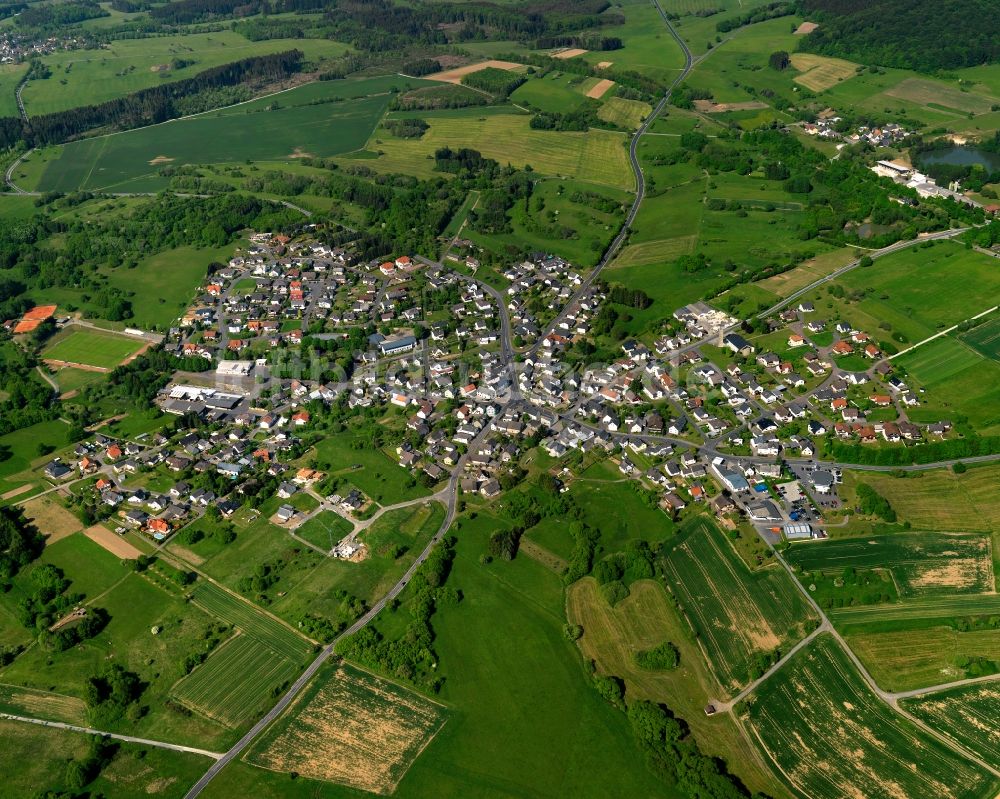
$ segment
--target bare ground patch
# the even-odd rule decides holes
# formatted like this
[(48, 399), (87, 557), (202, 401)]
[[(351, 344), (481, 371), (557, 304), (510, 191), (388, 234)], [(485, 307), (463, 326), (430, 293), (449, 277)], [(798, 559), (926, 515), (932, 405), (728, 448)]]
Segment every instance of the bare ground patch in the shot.
[(314, 154), (304, 150), (300, 147), (296, 147), (290, 155), (289, 158), (296, 159), (315, 158)]
[(137, 559), (142, 553), (134, 546), (122, 537), (100, 525), (95, 525), (84, 531), (84, 535), (115, 556), (124, 559)]
[(598, 69), (605, 69), (610, 68), (614, 63), (610, 61), (601, 61), (596, 65)]
[(0, 495), (0, 500), (8, 500), (16, 497), (33, 489), (35, 485), (31, 484), (26, 484), (10, 490)]
[(573, 58), (588, 52), (586, 49), (574, 48), (567, 49), (552, 53), (551, 57), (558, 59), (564, 59), (562, 60)]
[(154, 166), (173, 162), (176, 159), (163, 155), (159, 155), (148, 161), (149, 165)]
[(731, 103), (716, 103), (710, 100), (695, 100), (694, 102), (696, 109), (704, 113), (723, 113), (732, 111), (759, 110), (765, 109), (769, 107), (767, 104), (759, 101), (750, 101)]
[(519, 63), (499, 60), (490, 60), (447, 70), (425, 76), (426, 80), (433, 80), (459, 84), (464, 76), (489, 68), (501, 69), (511, 71), (519, 69), (524, 65)]
[(589, 90), (586, 95), (588, 98), (599, 99), (605, 95), (615, 84), (615, 81), (608, 79), (602, 79)]
[(21, 505), (26, 517), (46, 536), (46, 545), (52, 544), (82, 529), (84, 525), (77, 517), (56, 501), (47, 496), (28, 501)]
[(806, 35), (816, 30), (819, 26), (817, 23), (805, 21), (799, 25), (799, 27), (794, 31), (794, 35)]
[(254, 765), (280, 772), (296, 771), (304, 777), (345, 785), (356, 789), (384, 795), (392, 793), (410, 766), (446, 722), (442, 708), (412, 691), (362, 671), (347, 667), (340, 669), (315, 691), (307, 693), (292, 706), (287, 724), (260, 749), (249, 754), (246, 759)]

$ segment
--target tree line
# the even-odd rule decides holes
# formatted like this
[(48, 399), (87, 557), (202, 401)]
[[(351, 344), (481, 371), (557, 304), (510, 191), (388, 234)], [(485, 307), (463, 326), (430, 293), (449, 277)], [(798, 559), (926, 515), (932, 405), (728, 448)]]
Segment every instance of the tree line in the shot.
[(125, 130), (163, 122), (181, 115), (183, 104), (190, 102), (190, 97), (204, 91), (215, 90), (221, 87), (274, 82), (288, 77), (301, 69), (303, 53), (297, 49), (279, 53), (257, 56), (206, 70), (191, 78), (138, 91), (106, 102), (78, 107), (70, 110), (32, 117), (28, 122), (12, 117), (0, 118), (0, 148), (10, 148), (22, 143), (32, 147), (62, 143), (96, 129)]

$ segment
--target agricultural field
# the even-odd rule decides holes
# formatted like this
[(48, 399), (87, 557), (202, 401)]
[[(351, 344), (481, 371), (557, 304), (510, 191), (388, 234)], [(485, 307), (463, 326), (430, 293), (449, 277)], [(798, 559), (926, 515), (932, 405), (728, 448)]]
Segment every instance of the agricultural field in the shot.
[(584, 103), (584, 94), (579, 90), (583, 82), (588, 79), (581, 76), (553, 71), (543, 77), (529, 79), (511, 94), (510, 99), (514, 104), (548, 112), (569, 113), (579, 108)]
[(989, 629), (960, 631), (938, 623), (938, 626), (923, 626), (913, 629), (891, 629), (891, 625), (876, 625), (846, 634), (845, 639), (880, 687), (886, 690), (901, 691), (912, 690), (959, 680), (969, 676), (964, 663), (1000, 662), (1000, 631)]
[(988, 536), (918, 532), (908, 532), (882, 536), (851, 538), (794, 544), (785, 552), (787, 563), (806, 571), (841, 572), (846, 569), (862, 569), (885, 568), (890, 571), (901, 598), (934, 594), (992, 593), (995, 589), (991, 540)]
[(349, 47), (324, 39), (276, 39), (253, 42), (232, 31), (217, 31), (209, 33), (186, 33), (178, 35), (116, 40), (99, 49), (58, 52), (42, 57), (42, 62), (51, 69), (52, 75), (47, 80), (30, 80), (21, 94), (28, 114), (34, 116), (102, 102), (139, 90), (192, 77), (209, 68), (255, 56), (297, 49), (304, 51), (307, 60), (315, 63), (342, 55)]
[(859, 65), (842, 59), (832, 58), (806, 53), (796, 53), (791, 56), (792, 67), (800, 73), (792, 79), (798, 84), (816, 93), (820, 93), (857, 74)]
[(603, 103), (598, 112), (598, 118), (624, 128), (637, 128), (651, 112), (652, 108), (648, 103), (616, 97), (611, 97)]
[[(568, 622), (582, 626), (584, 632), (578, 643), (584, 658), (595, 662), (600, 673), (618, 676), (625, 680), (627, 700), (644, 699), (665, 703), (689, 723), (703, 751), (728, 759), (731, 767), (751, 789), (777, 796), (776, 787), (758, 752), (727, 715), (706, 716), (703, 709), (717, 694), (717, 684), (695, 640), (669, 599), (662, 585), (652, 580), (637, 581), (630, 586), (630, 595), (612, 607), (603, 596), (596, 580), (588, 577), (574, 583), (567, 589), (566, 608)], [(650, 671), (636, 666), (634, 655), (636, 651), (649, 649), (665, 641), (673, 643), (680, 652), (680, 666), (668, 671)]]
[(383, 172), (398, 172), (426, 177), (438, 174), (433, 172), (433, 153), (443, 146), (472, 148), (489, 158), (520, 168), (530, 164), (535, 171), (547, 176), (570, 178), (629, 191), (634, 190), (634, 177), (628, 163), (625, 134), (593, 129), (586, 132), (569, 132), (534, 130), (529, 127), (530, 116), (518, 113), (488, 113), (481, 109), (463, 109), (456, 111), (427, 112), (420, 116), (431, 125), (420, 139), (397, 139), (380, 129), (366, 149), (378, 153), (377, 158), (364, 160), (365, 165)]
[(111, 370), (145, 346), (145, 342), (135, 338), (91, 329), (78, 329), (72, 326), (68, 331), (55, 335), (42, 352), (43, 359), (95, 367), (104, 370)]
[(31, 689), (20, 686), (0, 684), (0, 711), (12, 714), (82, 725), (87, 724), (87, 708), (84, 701), (74, 696), (68, 696), (37, 689)]
[(239, 629), (249, 637), (256, 639), (284, 658), (299, 663), (312, 648), (304, 638), (287, 626), (249, 603), (229, 593), (212, 583), (202, 579), (193, 593), (193, 602), (210, 614)]
[(1000, 500), (997, 496), (996, 488), (1000, 479), (1000, 466), (993, 463), (970, 468), (962, 474), (955, 474), (951, 469), (938, 469), (916, 472), (904, 478), (897, 478), (885, 473), (859, 472), (844, 472), (845, 496), (851, 496), (857, 481), (865, 482), (887, 499), (901, 521), (908, 521), (915, 528), (959, 532), (1000, 530)]
[(46, 544), (50, 545), (82, 529), (84, 524), (52, 495), (48, 495), (22, 503), (22, 510), (25, 516), (46, 538)]
[(245, 757), (246, 762), (274, 771), (295, 772), (308, 779), (330, 782), (377, 794), (392, 794), (412, 764), (438, 733), (447, 720), (445, 708), (406, 688), (347, 665), (315, 681), (257, 743)]
[(882, 625), (924, 622), (929, 619), (951, 619), (959, 617), (1000, 615), (1000, 594), (959, 594), (913, 599), (898, 604), (861, 606), (830, 609), (828, 617), (840, 629), (864, 625)]
[(913, 422), (930, 422), (964, 416), (978, 433), (991, 434), (1000, 429), (1000, 363), (986, 357), (951, 335), (933, 340), (895, 359), (895, 363), (906, 370), (911, 385), (926, 390), (921, 396), (922, 405), (908, 413)]
[(300, 664), (279, 654), (258, 639), (249, 635), (238, 635), (218, 647), (207, 660), (174, 686), (172, 696), (189, 708), (230, 728), (236, 728), (252, 719), (262, 711), (264, 704), (273, 701), (273, 691), (290, 682), (299, 674)]
[(972, 348), (984, 356), (995, 361), (1000, 361), (1000, 317), (993, 317), (965, 333), (960, 334), (959, 338), (963, 343)]
[(756, 691), (741, 708), (749, 728), (789, 785), (806, 797), (858, 796), (873, 799), (934, 796), (943, 799), (979, 799), (996, 794), (998, 780), (899, 716), (873, 694), (831, 636), (820, 636)]
[(849, 248), (842, 248), (817, 255), (788, 271), (765, 279), (754, 284), (779, 298), (783, 298), (823, 278), (855, 260), (857, 256), (856, 251)]
[(813, 613), (787, 574), (774, 566), (752, 573), (732, 549), (714, 523), (704, 518), (691, 522), (686, 532), (665, 556), (663, 563), (665, 579), (703, 647), (724, 692), (730, 695), (749, 682), (766, 659), (774, 652), (785, 650), (808, 633)]
[(916, 717), (944, 735), (990, 763), (996, 763), (1000, 758), (1000, 731), (996, 722), (1000, 715), (1000, 689), (995, 682), (979, 685), (972, 685), (902, 701), (901, 705)]
[(422, 81), (392, 76), (348, 81), (330, 81), (308, 84), (274, 96), (126, 132), (77, 141), (63, 146), (59, 159), (50, 162), (38, 183), (41, 190), (109, 189), (119, 191), (154, 192), (167, 186), (169, 180), (160, 174), (160, 168), (169, 165), (231, 163), (248, 161), (287, 161), (308, 156), (329, 156), (361, 149), (389, 104), (391, 90), (426, 84)]
[(610, 62), (615, 69), (634, 70), (665, 82), (672, 80), (684, 64), (682, 51), (664, 25), (655, 7), (640, 0), (624, 0), (618, 8), (609, 9), (606, 13), (624, 13), (624, 24), (615, 26), (613, 35), (622, 38), (623, 48), (606, 52), (590, 51), (576, 57), (595, 65)]

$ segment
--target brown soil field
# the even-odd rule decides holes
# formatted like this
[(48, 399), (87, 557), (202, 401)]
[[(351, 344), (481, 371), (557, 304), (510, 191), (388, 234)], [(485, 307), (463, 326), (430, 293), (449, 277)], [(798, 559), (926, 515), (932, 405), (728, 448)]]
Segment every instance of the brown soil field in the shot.
[(21, 506), (25, 514), (46, 537), (46, 544), (51, 544), (82, 529), (83, 525), (79, 519), (55, 500), (47, 496), (27, 501)]
[(33, 489), (35, 487), (31, 484), (26, 484), (10, 490), (0, 495), (0, 500), (8, 500), (16, 497)]
[(170, 163), (176, 159), (162, 155), (159, 155), (152, 159), (148, 163), (153, 166), (163, 164)]
[(100, 525), (95, 525), (84, 531), (84, 535), (117, 557), (125, 559), (136, 559), (142, 554), (136, 547), (120, 536)]
[(249, 762), (267, 769), (282, 772), (296, 771), (303, 777), (341, 784), (359, 790), (385, 795), (392, 793), (410, 766), (445, 723), (443, 708), (403, 687), (353, 668), (341, 668), (316, 690), (304, 693), (289, 711), (288, 723), (259, 750), (246, 756)]
[(589, 90), (586, 95), (588, 98), (599, 99), (605, 95), (615, 84), (614, 80), (602, 79)]
[(606, 69), (612, 66), (614, 62), (608, 61), (600, 61), (596, 66), (600, 69)]
[(494, 68), (508, 70), (515, 70), (520, 68), (524, 65), (514, 62), (495, 60), (488, 60), (488, 61), (472, 64), (443, 71), (425, 76), (426, 80), (433, 80), (459, 84), (463, 76), (489, 68)]
[(759, 101), (749, 101), (733, 103), (715, 103), (710, 100), (695, 100), (694, 102), (696, 109), (704, 113), (723, 113), (731, 111), (756, 110), (764, 109), (769, 107), (767, 104)]
[(586, 49), (574, 48), (558, 51), (551, 54), (553, 58), (560, 59), (570, 59), (588, 52)]
[(112, 370), (108, 368), (88, 364), (84, 364), (54, 359), (42, 359), (45, 364), (56, 369), (65, 367), (69, 367), (86, 371), (101, 373), (110, 373)]
[(820, 26), (816, 23), (806, 21), (800, 24), (798, 28), (794, 31), (794, 35), (806, 35), (817, 29)]

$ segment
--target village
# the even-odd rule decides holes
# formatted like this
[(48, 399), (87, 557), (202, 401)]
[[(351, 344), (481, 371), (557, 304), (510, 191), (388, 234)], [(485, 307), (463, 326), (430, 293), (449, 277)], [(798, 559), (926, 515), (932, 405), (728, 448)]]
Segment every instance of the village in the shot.
[(44, 467), (44, 476), (54, 485), (87, 478), (84, 500), (95, 515), (161, 543), (206, 512), (225, 520), (244, 505), (281, 499), (269, 521), (291, 534), (325, 509), (343, 517), (351, 531), (323, 553), (349, 559), (363, 551), (365, 520), (385, 510), (347, 478), (312, 468), (316, 415), (373, 413), (399, 416), (398, 433), (381, 448), (407, 475), (437, 493), (448, 488), (492, 501), (522, 477), (521, 458), (537, 445), (552, 461), (551, 473), (564, 488), (580, 459), (611, 458), (623, 476), (656, 493), (662, 511), (673, 517), (701, 503), (729, 527), (746, 520), (771, 542), (824, 536), (825, 513), (839, 508), (840, 468), (820, 461), (827, 439), (875, 445), (943, 439), (953, 430), (949, 420), (920, 425), (908, 420), (907, 411), (920, 405), (919, 395), (898, 377), (870, 334), (843, 321), (819, 319), (812, 303), (804, 300), (770, 317), (763, 336), (752, 337), (741, 321), (702, 302), (678, 308), (657, 336), (615, 344), (618, 355), (611, 363), (585, 363), (576, 353), (608, 298), (604, 284), (585, 285), (579, 271), (562, 259), (539, 254), (506, 270), (506, 291), (438, 262), (405, 255), (363, 264), (343, 249), (256, 233), (249, 246), (212, 275), (163, 343), (168, 353), (205, 364), (202, 371), (178, 372), (155, 401), (177, 423), (149, 436), (124, 441), (99, 434)]

